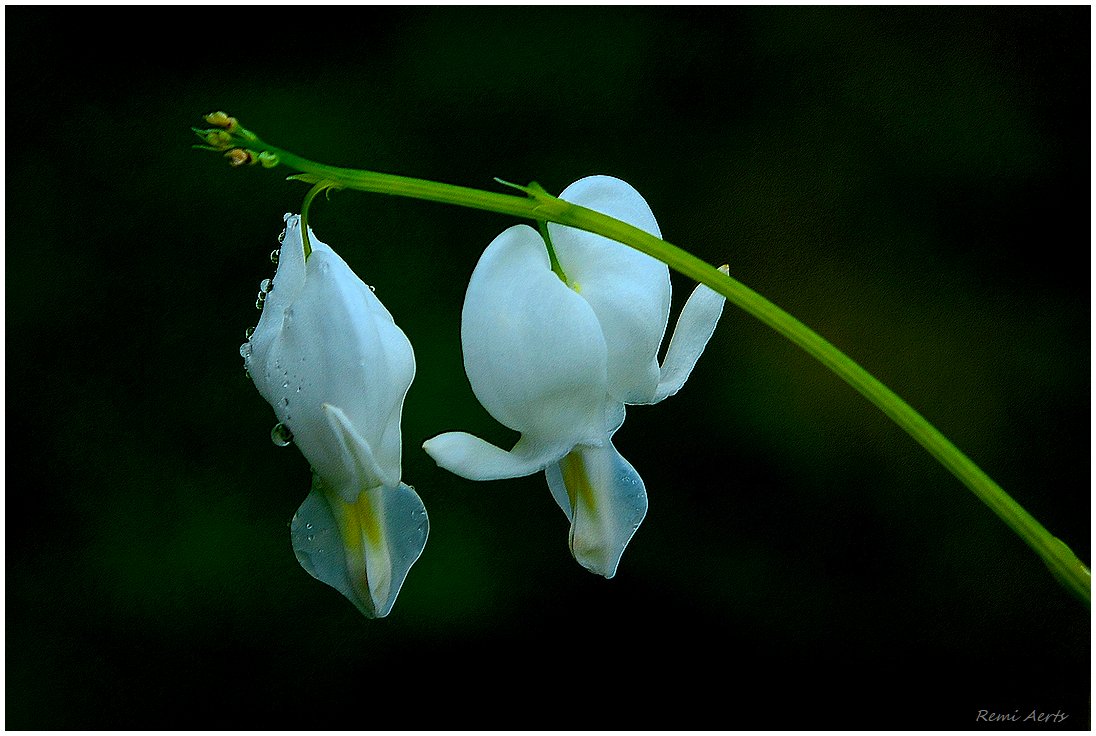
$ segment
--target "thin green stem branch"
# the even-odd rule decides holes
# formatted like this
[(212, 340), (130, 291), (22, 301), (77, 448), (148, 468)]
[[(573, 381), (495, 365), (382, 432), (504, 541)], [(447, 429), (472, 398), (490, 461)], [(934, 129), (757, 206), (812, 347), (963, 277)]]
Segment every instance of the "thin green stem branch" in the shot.
[(660, 260), (683, 275), (704, 284), (792, 341), (853, 387), (899, 425), (991, 509), (1040, 556), (1057, 579), (1086, 604), (1090, 605), (1090, 571), (1065, 544), (1053, 535), (903, 399), (809, 327), (750, 288), (680, 248), (624, 222), (549, 195), (540, 186), (519, 187), (527, 196), (508, 195), (388, 174), (335, 167), (315, 162), (266, 144), (253, 134), (240, 129), (233, 142), (251, 151), (260, 151), (302, 174), (290, 177), (319, 185), (325, 183), (350, 189), (435, 201), (575, 227), (621, 242)]

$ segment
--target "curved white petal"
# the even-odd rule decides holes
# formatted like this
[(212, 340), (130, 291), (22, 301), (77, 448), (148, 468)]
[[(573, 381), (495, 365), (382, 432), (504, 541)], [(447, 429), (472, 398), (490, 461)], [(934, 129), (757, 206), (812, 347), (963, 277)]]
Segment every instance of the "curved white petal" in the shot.
[[(679, 316), (662, 364), (659, 385), (650, 403), (656, 403), (676, 393), (686, 381), (700, 356), (713, 334), (725, 304), (725, 298), (707, 286), (700, 284), (689, 297)], [(720, 270), (728, 272), (725, 265)]]
[(420, 556), (428, 537), (429, 523), (423, 503), (412, 488), (402, 483), (395, 487), (379, 486), (364, 490), (349, 504), (340, 494), (333, 492), (316, 475), (313, 488), (291, 522), (291, 539), (295, 555), (302, 566), (312, 576), (336, 589), (351, 601), (366, 616), (372, 618), (384, 617), (389, 613), (410, 568)]
[(463, 432), (449, 432), (434, 437), (424, 443), (423, 448), (441, 467), (465, 478), (479, 481), (521, 477), (543, 470), (548, 465), (558, 461), (574, 446), (566, 442), (537, 442), (524, 435), (509, 452), (474, 436)]
[(358, 468), (349, 462), (345, 446), (334, 431), (323, 405), (339, 407), (344, 426), (352, 428), (375, 458), (376, 481), (394, 485), (400, 479), (401, 447), (400, 424), (403, 402), (416, 370), (411, 344), (375, 295), (334, 251), (310, 234), (312, 254), (304, 260), (299, 218), (290, 217), (274, 283), (252, 338), (246, 365), (261, 395), (271, 404), (279, 421), (291, 431), (295, 442), (319, 474), (338, 487), (369, 485), (373, 481), (352, 478)]
[(397, 486), (401, 478), (392, 475), (393, 468), (384, 466), (379, 462), (369, 443), (365, 441), (346, 415), (340, 408), (324, 403), (322, 408), (331, 433), (331, 439), (341, 452), (343, 460), (340, 472), (333, 471), (324, 477), (329, 487), (333, 490), (342, 493), (346, 502), (351, 503), (357, 496), (361, 488), (369, 488), (380, 485)]
[(646, 515), (648, 504), (644, 484), (635, 469), (619, 454), (611, 443), (607, 441), (600, 447), (578, 446), (560, 461), (547, 467), (545, 473), (553, 496), (571, 523), (569, 542), (572, 553), (577, 561), (591, 571), (610, 579), (614, 576), (624, 550)]
[(538, 231), (520, 224), (504, 231), (486, 248), (471, 277), (463, 309), (461, 333), (466, 372), (475, 395), (491, 415), (501, 423), (520, 432), (536, 445), (567, 445), (596, 441), (603, 433), (606, 386), (606, 348), (599, 321), (585, 300), (572, 291), (552, 272), (545, 245)]
[[(561, 266), (575, 289), (590, 305), (603, 328), (607, 349), (607, 370), (609, 391), (617, 400), (632, 403), (648, 402), (654, 394), (659, 378), (657, 354), (667, 326), (671, 293), (668, 267), (660, 261), (623, 244), (582, 230), (549, 223), (549, 232)], [(650, 208), (640, 194), (624, 181), (608, 176), (591, 176), (573, 183), (561, 193), (559, 198), (622, 220), (660, 238), (660, 231)]]

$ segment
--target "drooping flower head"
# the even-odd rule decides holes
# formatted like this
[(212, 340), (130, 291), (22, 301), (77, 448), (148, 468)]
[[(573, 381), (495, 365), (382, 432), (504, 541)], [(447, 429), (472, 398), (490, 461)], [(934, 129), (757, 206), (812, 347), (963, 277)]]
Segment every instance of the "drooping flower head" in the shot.
[(401, 418), (403, 402), (416, 370), (410, 343), (373, 292), (332, 249), (309, 233), (311, 252), (306, 258), (299, 217), (288, 215), (276, 274), (262, 302), (262, 315), (248, 343), (242, 349), (246, 367), (261, 395), (271, 404), (279, 421), (276, 432), (294, 442), (313, 466), (313, 488), (291, 522), (291, 539), (298, 561), (310, 574), (344, 594), (368, 617), (383, 617), (389, 612), (408, 571), (422, 552), (429, 530), (424, 505), (412, 488), (401, 482)]
[[(671, 290), (668, 268), (664, 263), (622, 244), (585, 231), (550, 223), (549, 236), (566, 281), (553, 270), (545, 241), (537, 231), (526, 225), (512, 226), (497, 237), (483, 253), (472, 275), (462, 313), (462, 342), (466, 372), (476, 397), (496, 420), (522, 434), (509, 452), (463, 432), (444, 433), (426, 442), (423, 447), (443, 467), (466, 478), (484, 480), (518, 477), (544, 470), (551, 492), (571, 523), (569, 546), (578, 561), (593, 572), (612, 578), (625, 547), (647, 513), (647, 494), (638, 472), (614, 449), (611, 439), (624, 420), (626, 404), (653, 404), (680, 390), (716, 327), (725, 300), (706, 286), (699, 286), (684, 306), (662, 364), (657, 357), (668, 324)], [(559, 198), (598, 211), (661, 237), (656, 220), (644, 199), (626, 182), (607, 176), (592, 176), (573, 183)]]

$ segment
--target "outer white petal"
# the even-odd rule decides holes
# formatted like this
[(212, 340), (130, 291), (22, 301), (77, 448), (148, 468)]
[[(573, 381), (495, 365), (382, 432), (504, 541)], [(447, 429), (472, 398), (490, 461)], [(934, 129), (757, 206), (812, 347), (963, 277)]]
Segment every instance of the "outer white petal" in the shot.
[[(662, 262), (621, 243), (577, 229), (551, 223), (548, 227), (560, 263), (572, 284), (596, 313), (605, 335), (609, 392), (615, 399), (629, 403), (649, 403), (659, 381), (657, 354), (667, 326), (671, 293), (668, 267)], [(640, 194), (625, 182), (609, 176), (591, 176), (573, 183), (561, 193), (559, 198), (617, 218), (660, 238), (660, 231), (650, 208)]]
[(491, 415), (501, 423), (520, 432), (536, 444), (572, 446), (583, 442), (597, 442), (603, 433), (606, 386), (606, 348), (599, 321), (586, 301), (573, 292), (551, 271), (547, 251), (539, 233), (523, 224), (506, 229), (486, 248), (471, 277), (463, 309), (461, 330), (466, 372), (475, 395)]
[(569, 541), (572, 553), (578, 562), (591, 571), (610, 579), (614, 576), (624, 550), (645, 516), (648, 504), (644, 484), (636, 471), (607, 440), (601, 447), (579, 446), (559, 462), (547, 467), (545, 473), (554, 498), (571, 523)]
[[(674, 394), (683, 386), (714, 332), (725, 303), (726, 298), (701, 283), (693, 292), (682, 309), (662, 364), (660, 380), (655, 395), (650, 403), (654, 403)], [(720, 269), (726, 273), (727, 266)]]
[[(271, 404), (279, 420), (289, 428), (299, 448), (318, 473), (331, 485), (355, 492), (363, 486), (399, 484), (401, 453), (400, 420), (404, 398), (416, 371), (410, 343), (374, 294), (329, 247), (311, 236), (312, 253), (305, 264), (298, 217), (290, 217), (273, 286), (253, 336), (247, 367), (260, 393)], [(323, 405), (336, 406), (373, 455), (375, 478), (360, 478), (333, 429)]]
[(424, 443), (423, 448), (440, 466), (456, 474), (471, 480), (483, 481), (526, 476), (544, 469), (547, 465), (557, 462), (574, 447), (566, 440), (560, 442), (536, 442), (523, 435), (511, 451), (506, 451), (479, 438), (463, 432), (448, 432), (437, 436)]
[(402, 483), (395, 487), (380, 486), (364, 490), (349, 504), (340, 493), (331, 492), (316, 475), (314, 486), (291, 523), (291, 538), (295, 554), (302, 567), (314, 577), (336, 589), (354, 603), (363, 614), (371, 618), (384, 617), (389, 613), (410, 568), (421, 554), (429, 534), (429, 522), (422, 502), (413, 489)]

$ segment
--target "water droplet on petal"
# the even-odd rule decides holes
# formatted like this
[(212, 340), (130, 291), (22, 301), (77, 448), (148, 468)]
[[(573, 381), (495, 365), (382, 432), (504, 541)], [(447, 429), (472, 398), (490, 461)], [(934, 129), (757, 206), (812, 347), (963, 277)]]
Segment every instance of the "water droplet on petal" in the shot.
[(247, 359), (251, 357), (252, 347), (250, 342), (244, 342), (240, 347), (239, 352), (242, 358)]
[(266, 294), (272, 290), (273, 284), (271, 279), (267, 278), (268, 279), (263, 279), (260, 285), (260, 293)]
[(264, 299), (260, 298), (258, 298), (255, 303), (255, 308), (260, 311), (263, 309)]
[(245, 339), (250, 340), (254, 333), (256, 327), (248, 327), (245, 331)]
[(246, 378), (251, 379), (252, 377), (249, 371), (245, 368), (244, 372)]
[[(279, 261), (280, 249), (276, 249), (271, 251), (270, 255), (270, 259), (273, 264), (277, 265)], [(282, 234), (279, 240), (284, 236), (284, 230)]]
[(313, 524), (311, 523), (306, 523), (306, 529), (311, 529), (313, 528)]
[(315, 536), (313, 535), (307, 535), (306, 539), (307, 539), (308, 542), (310, 542), (314, 541)]
[(291, 431), (283, 423), (277, 423), (272, 429), (270, 434), (272, 442), (279, 447), (287, 446), (292, 443), (293, 437)]
[(371, 285), (367, 285), (371, 292), (375, 292), (376, 291), (375, 286)]

